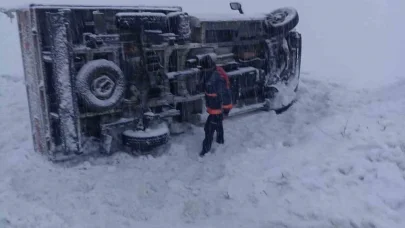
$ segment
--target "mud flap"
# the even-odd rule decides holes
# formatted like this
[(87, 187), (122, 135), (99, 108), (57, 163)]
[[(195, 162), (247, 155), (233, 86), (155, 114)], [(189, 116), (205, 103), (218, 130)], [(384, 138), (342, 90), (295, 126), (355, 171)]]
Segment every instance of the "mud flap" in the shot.
[(53, 68), (56, 94), (58, 102), (58, 112), (60, 129), (61, 149), (65, 155), (76, 154), (81, 154), (80, 144), (80, 140), (78, 132), (79, 123), (77, 103), (76, 97), (74, 96), (72, 84), (72, 79), (71, 75), (74, 70), (73, 69), (71, 52), (70, 47), (72, 49), (71, 38), (69, 33), (70, 29), (68, 17), (70, 16), (70, 11), (61, 11), (57, 13), (47, 13), (47, 18), (51, 36), (52, 50)]

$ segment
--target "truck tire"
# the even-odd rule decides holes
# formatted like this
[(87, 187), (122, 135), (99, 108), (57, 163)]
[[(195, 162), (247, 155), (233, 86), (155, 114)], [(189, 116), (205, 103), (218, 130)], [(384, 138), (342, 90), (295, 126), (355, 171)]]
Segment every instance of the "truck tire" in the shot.
[(98, 112), (108, 111), (117, 105), (122, 100), (125, 90), (126, 81), (123, 73), (119, 67), (114, 62), (103, 59), (89, 61), (81, 68), (77, 75), (75, 84), (79, 98), (83, 104), (85, 109), (89, 111)]
[(297, 26), (297, 25), (299, 21), (299, 16), (297, 10), (293, 8), (289, 7), (283, 7), (285, 8), (280, 8), (275, 10), (268, 14), (266, 14), (266, 18), (265, 23), (268, 34), (272, 36), (285, 35), (290, 31)]
[(162, 123), (157, 128), (149, 129), (145, 131), (137, 130), (136, 131), (132, 130), (127, 130), (122, 133), (123, 144), (128, 147), (134, 150), (142, 152), (146, 152), (150, 151), (155, 148), (159, 147), (165, 144), (169, 141), (169, 137), (170, 131), (166, 124)]

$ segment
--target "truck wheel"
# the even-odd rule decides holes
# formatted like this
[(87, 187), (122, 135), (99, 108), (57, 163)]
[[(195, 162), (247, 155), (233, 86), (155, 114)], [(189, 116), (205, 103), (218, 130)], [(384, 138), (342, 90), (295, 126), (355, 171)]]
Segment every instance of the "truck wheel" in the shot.
[(169, 127), (163, 123), (153, 128), (149, 128), (144, 131), (140, 130), (128, 130), (123, 132), (122, 135), (123, 144), (128, 147), (137, 151), (146, 152), (163, 145), (167, 143), (169, 139)]
[(290, 31), (298, 24), (299, 20), (299, 15), (295, 8), (285, 7), (277, 9), (266, 15), (265, 26), (266, 24), (267, 31), (271, 36), (284, 35), (285, 35)]
[(117, 105), (123, 97), (125, 89), (125, 84), (126, 84), (124, 75), (120, 68), (113, 62), (105, 59), (96, 60), (90, 61), (81, 68), (76, 78), (76, 87), (78, 95), (84, 106), (91, 111), (98, 112), (106, 111)]

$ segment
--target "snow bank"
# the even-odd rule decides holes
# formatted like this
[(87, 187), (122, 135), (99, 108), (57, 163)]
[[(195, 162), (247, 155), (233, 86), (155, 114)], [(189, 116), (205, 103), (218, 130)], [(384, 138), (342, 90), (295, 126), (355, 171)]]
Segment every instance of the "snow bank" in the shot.
[(405, 83), (377, 90), (352, 91), (335, 84), (328, 84), (318, 80), (303, 79), (297, 103), (281, 116), (262, 112), (243, 117), (225, 120), (225, 145), (213, 144), (214, 154), (209, 154), (203, 159), (197, 158), (204, 132), (201, 128), (192, 128), (187, 135), (173, 137), (167, 153), (158, 158), (144, 157), (136, 158), (120, 153), (108, 158), (92, 158), (81, 164), (68, 168), (45, 161), (43, 157), (33, 152), (25, 96), (11, 96), (11, 94), (24, 94), (24, 84), (19, 78), (1, 76), (0, 85), (6, 85), (0, 94), (1, 114), (4, 121), (0, 122), (0, 128), (9, 130), (1, 133), (0, 142), (0, 172), (4, 175), (0, 182), (0, 224), (6, 227), (23, 227), (28, 224), (34, 227), (84, 227), (116, 226), (125, 227), (160, 227), (163, 220), (168, 227), (216, 227), (220, 226), (281, 227), (362, 227), (400, 228), (404, 226), (405, 151), (403, 113), (405, 109)]

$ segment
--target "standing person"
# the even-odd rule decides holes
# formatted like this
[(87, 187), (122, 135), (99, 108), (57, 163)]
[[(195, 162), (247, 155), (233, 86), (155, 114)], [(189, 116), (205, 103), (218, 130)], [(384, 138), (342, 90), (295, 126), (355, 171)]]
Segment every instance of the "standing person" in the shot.
[(224, 144), (224, 133), (222, 121), (223, 121), (224, 115), (227, 116), (232, 108), (232, 100), (231, 96), (230, 83), (227, 75), (225, 71), (222, 67), (216, 65), (214, 61), (210, 55), (205, 55), (207, 56), (203, 57), (200, 64), (203, 69), (204, 73), (204, 86), (205, 96), (207, 111), (209, 115), (206, 121), (204, 129), (205, 133), (205, 137), (203, 141), (202, 150), (199, 156), (203, 156), (210, 151), (213, 139), (214, 133), (217, 132), (216, 142), (220, 144)]

